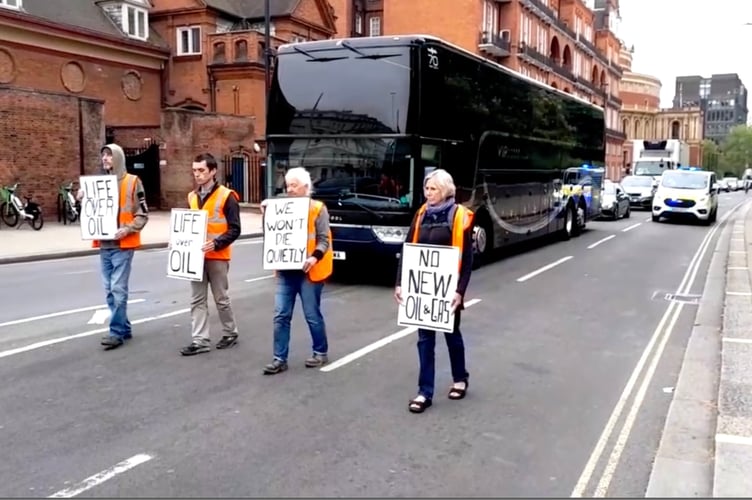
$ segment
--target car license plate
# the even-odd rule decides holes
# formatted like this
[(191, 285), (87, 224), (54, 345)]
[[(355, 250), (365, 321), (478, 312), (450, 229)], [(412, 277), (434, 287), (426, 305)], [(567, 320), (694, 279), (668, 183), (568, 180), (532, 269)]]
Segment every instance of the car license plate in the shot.
[(333, 251), (333, 259), (336, 260), (346, 260), (346, 253), (341, 251)]

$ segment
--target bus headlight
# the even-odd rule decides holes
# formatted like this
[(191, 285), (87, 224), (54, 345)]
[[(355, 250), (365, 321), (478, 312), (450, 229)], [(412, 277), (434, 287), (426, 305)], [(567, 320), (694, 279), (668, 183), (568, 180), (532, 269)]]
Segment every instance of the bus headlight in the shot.
[(377, 226), (373, 226), (372, 231), (381, 242), (388, 243), (401, 243), (405, 241), (410, 227)]

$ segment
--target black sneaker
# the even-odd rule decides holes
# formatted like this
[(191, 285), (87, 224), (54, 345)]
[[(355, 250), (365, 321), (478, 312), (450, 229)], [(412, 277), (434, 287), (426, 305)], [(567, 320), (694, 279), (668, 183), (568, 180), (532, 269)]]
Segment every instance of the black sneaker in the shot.
[(276, 359), (271, 363), (266, 365), (263, 370), (264, 375), (268, 375), (277, 374), (287, 370), (288, 366), (286, 362), (281, 361)]
[(193, 343), (181, 349), (181, 354), (185, 356), (190, 356), (202, 353), (210, 352), (210, 347), (208, 346), (201, 345)]
[(237, 344), (237, 340), (238, 336), (236, 335), (229, 336), (225, 335), (218, 341), (216, 345), (216, 349), (225, 349), (233, 346)]

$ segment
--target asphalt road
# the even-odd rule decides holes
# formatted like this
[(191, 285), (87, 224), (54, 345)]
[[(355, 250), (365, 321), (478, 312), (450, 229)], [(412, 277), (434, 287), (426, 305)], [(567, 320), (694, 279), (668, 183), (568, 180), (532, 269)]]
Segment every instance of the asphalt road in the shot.
[[(87, 324), (103, 302), (96, 257), (0, 266), (0, 450), (0, 496), (170, 496), (174, 497), (295, 496), (538, 496), (600, 495), (630, 497), (643, 496), (696, 308), (686, 306), (676, 320), (662, 319), (670, 303), (663, 296), (694, 275), (687, 292), (701, 294), (714, 236), (701, 260), (694, 258), (712, 227), (648, 222), (649, 213), (635, 211), (629, 220), (593, 222), (583, 236), (509, 255), (474, 272), (467, 299), (479, 299), (462, 316), (471, 386), (466, 400), (446, 400), (450, 377), (445, 344), (437, 342), (437, 391), (433, 407), (421, 416), (408, 413), (406, 404), (416, 393), (417, 359), (414, 334), (398, 335), (354, 359), (350, 354), (400, 331), (389, 286), (331, 283), (325, 289), (323, 308), (328, 325), (332, 363), (327, 371), (305, 369), (303, 361), (310, 351), (310, 339), (300, 311), (295, 312), (289, 372), (270, 377), (261, 375), (262, 366), (270, 361), (274, 280), (260, 268), (259, 242), (241, 241), (235, 249), (230, 288), (242, 338), (237, 348), (186, 358), (178, 350), (190, 342), (187, 283), (164, 277), (166, 252), (161, 250), (139, 252), (134, 261), (130, 310), (135, 336), (125, 347), (105, 353), (98, 344), (103, 325)], [(639, 361), (656, 332), (668, 339), (659, 362)], [(721, 195), (721, 216), (745, 197), (742, 193)], [(634, 384), (628, 383), (637, 365), (644, 368)], [(218, 340), (218, 324), (213, 316), (212, 329)]]

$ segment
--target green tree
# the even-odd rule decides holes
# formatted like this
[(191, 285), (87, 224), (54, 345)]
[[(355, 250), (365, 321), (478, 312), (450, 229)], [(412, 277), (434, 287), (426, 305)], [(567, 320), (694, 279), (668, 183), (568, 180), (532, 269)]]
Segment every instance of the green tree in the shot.
[(745, 125), (741, 125), (732, 129), (724, 141), (721, 147), (723, 154), (722, 166), (727, 170), (732, 171), (739, 177), (747, 166), (752, 165), (752, 128)]
[(713, 170), (718, 172), (720, 150), (714, 141), (705, 139), (702, 144), (702, 167), (708, 170)]

